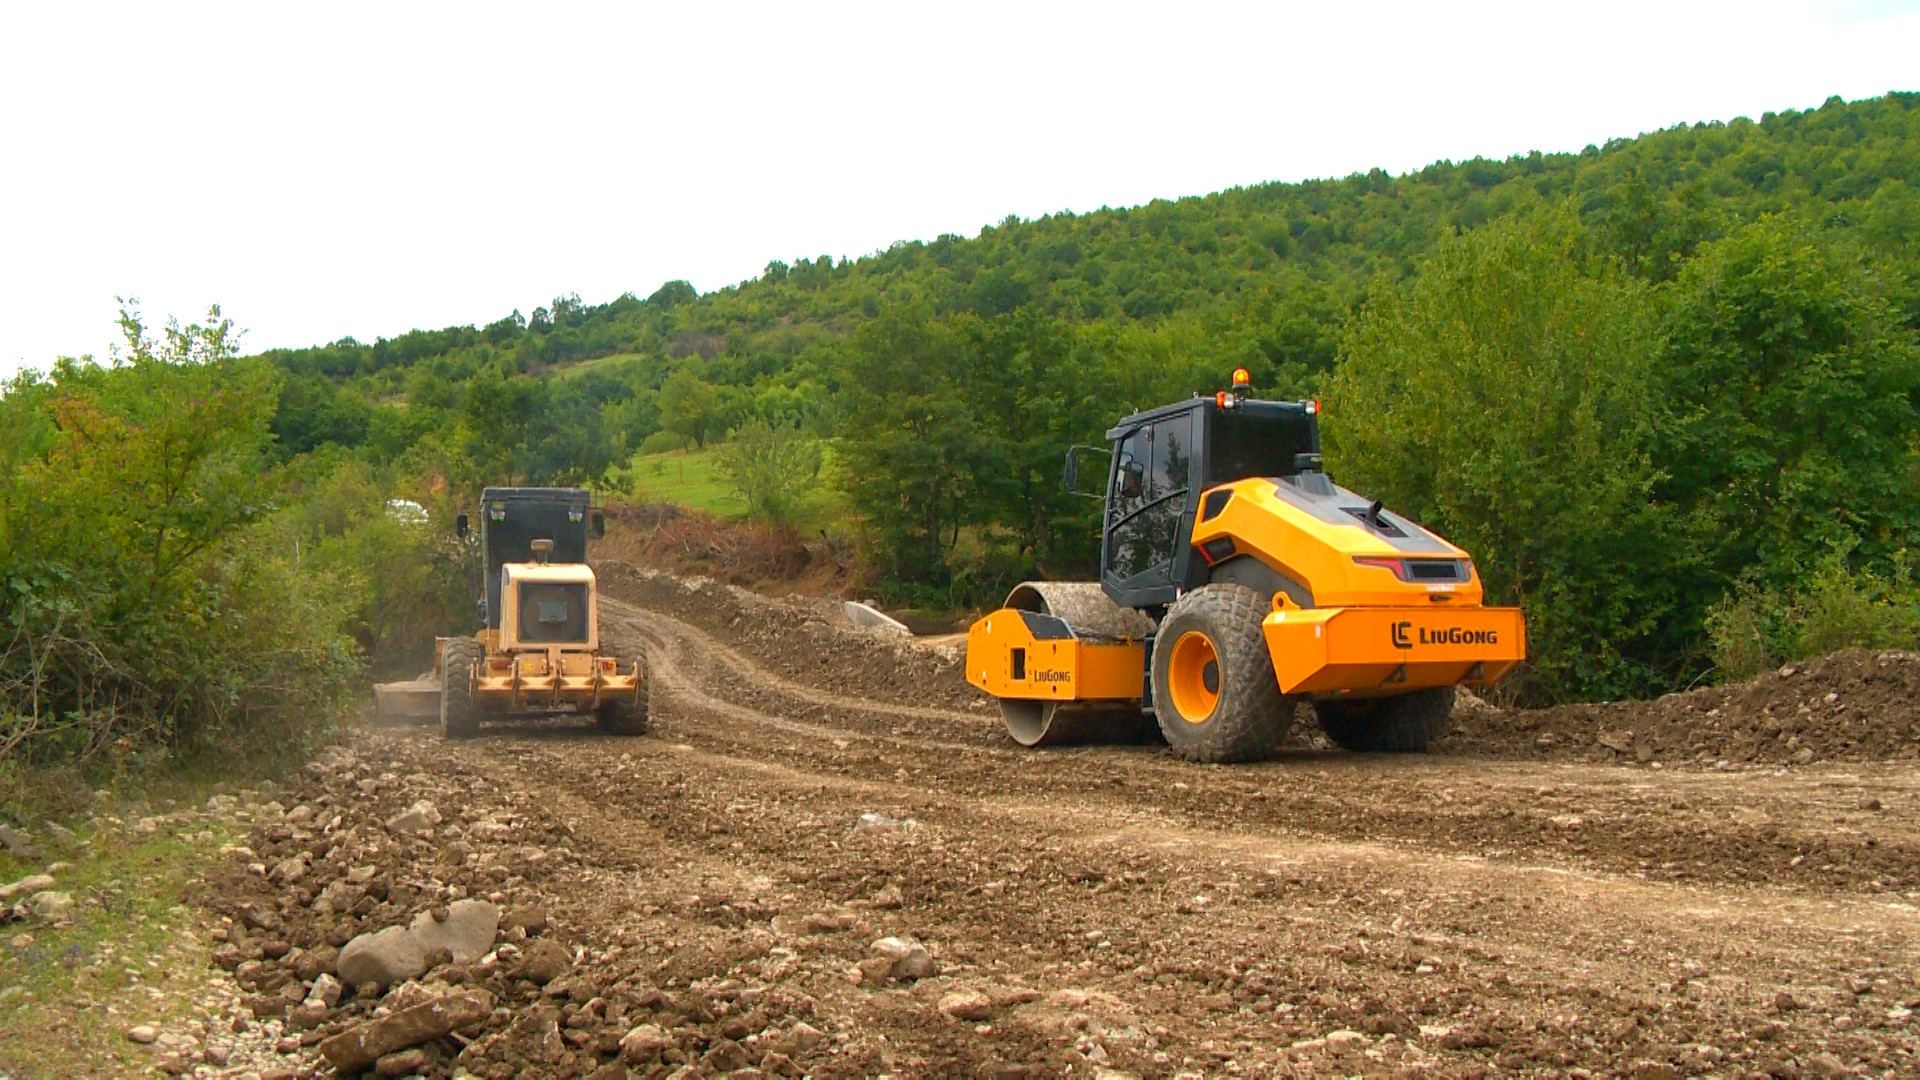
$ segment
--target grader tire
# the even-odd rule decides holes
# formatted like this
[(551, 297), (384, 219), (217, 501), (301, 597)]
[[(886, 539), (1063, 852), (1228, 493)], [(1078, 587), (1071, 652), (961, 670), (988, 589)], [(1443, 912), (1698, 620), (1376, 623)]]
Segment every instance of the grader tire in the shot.
[(1448, 686), (1421, 690), (1396, 696), (1354, 702), (1324, 701), (1315, 703), (1315, 711), (1328, 738), (1336, 744), (1350, 751), (1412, 753), (1423, 752), (1448, 730), (1455, 701), (1455, 687)]
[(1232, 583), (1214, 583), (1186, 593), (1170, 606), (1156, 634), (1151, 667), (1153, 699), (1160, 732), (1176, 753), (1191, 760), (1214, 763), (1241, 762), (1270, 756), (1282, 741), (1291, 718), (1290, 704), (1281, 693), (1260, 624), (1270, 605), (1254, 590)]
[(479, 733), (480, 717), (472, 692), (472, 669), (484, 659), (484, 652), (477, 640), (457, 639), (446, 644), (442, 663), (441, 720), (445, 737), (452, 739), (471, 738)]
[[(649, 725), (649, 687), (644, 660), (638, 660), (640, 677), (635, 697), (612, 700), (602, 703), (596, 712), (596, 721), (600, 730), (608, 734), (631, 735), (644, 733)], [(616, 670), (627, 671), (636, 662), (634, 658), (616, 656)]]

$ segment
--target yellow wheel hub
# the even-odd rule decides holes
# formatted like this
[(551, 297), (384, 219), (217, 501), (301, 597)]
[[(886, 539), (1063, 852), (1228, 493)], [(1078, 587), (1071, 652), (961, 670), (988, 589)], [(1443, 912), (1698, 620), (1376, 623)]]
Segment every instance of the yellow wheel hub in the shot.
[(1221, 681), (1218, 653), (1212, 641), (1200, 631), (1189, 631), (1176, 640), (1171, 654), (1167, 680), (1173, 707), (1182, 720), (1190, 724), (1201, 724), (1210, 719), (1219, 701)]

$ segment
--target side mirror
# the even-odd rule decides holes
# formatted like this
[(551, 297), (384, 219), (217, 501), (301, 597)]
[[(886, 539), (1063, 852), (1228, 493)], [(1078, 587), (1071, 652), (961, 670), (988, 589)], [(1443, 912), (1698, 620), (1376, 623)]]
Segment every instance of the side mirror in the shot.
[(598, 511), (594, 511), (591, 516), (591, 531), (594, 538), (602, 538), (605, 534), (605, 520), (603, 514)]
[(1067, 452), (1063, 477), (1063, 487), (1067, 493), (1097, 500), (1103, 498), (1103, 492), (1082, 490), (1079, 484), (1079, 460), (1081, 455), (1090, 453), (1111, 454), (1110, 450), (1104, 447), (1081, 445), (1073, 445)]
[(455, 523), (455, 528), (456, 534), (459, 538), (463, 539), (467, 538), (470, 532), (470, 528), (468, 515), (463, 512), (457, 515)]

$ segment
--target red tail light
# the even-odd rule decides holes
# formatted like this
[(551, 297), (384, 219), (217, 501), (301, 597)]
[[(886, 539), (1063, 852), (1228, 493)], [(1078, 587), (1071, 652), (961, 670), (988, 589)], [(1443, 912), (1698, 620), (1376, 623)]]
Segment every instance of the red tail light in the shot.
[(1390, 570), (1400, 580), (1404, 581), (1408, 580), (1405, 560), (1395, 557), (1354, 556), (1354, 560), (1357, 564)]

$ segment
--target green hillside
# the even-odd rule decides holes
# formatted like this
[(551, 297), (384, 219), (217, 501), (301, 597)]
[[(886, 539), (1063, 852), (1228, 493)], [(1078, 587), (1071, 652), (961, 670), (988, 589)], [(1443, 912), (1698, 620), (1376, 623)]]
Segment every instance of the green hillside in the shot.
[[(1325, 397), (1330, 468), (1471, 549), (1494, 595), (1527, 604), (1536, 649), (1529, 692), (1543, 699), (1652, 692), (1836, 643), (1901, 641), (1920, 522), (1920, 245), (1920, 94), (1903, 93), (1798, 112), (1684, 126), (1567, 153), (1437, 163), (1415, 173), (1261, 185), (1137, 207), (997, 222), (973, 237), (943, 236), (848, 261), (823, 257), (771, 262), (757, 279), (701, 296), (683, 281), (595, 305), (570, 296), (490, 323), (263, 354), (277, 387), (268, 452), (281, 463), (348, 460), (383, 477), (395, 494), (464, 493), (490, 482), (586, 482), (736, 511), (745, 503), (709, 468), (711, 447), (750, 422), (778, 492), (780, 469), (833, 440), (832, 502), (897, 595), (955, 604), (986, 602), (1024, 575), (1085, 575), (1093, 554), (1093, 508), (1057, 490), (1061, 448), (1094, 439), (1121, 412), (1216, 387), (1233, 366), (1248, 366), (1264, 395)], [(640, 452), (687, 443), (684, 488), (630, 483), (667, 467)]]

